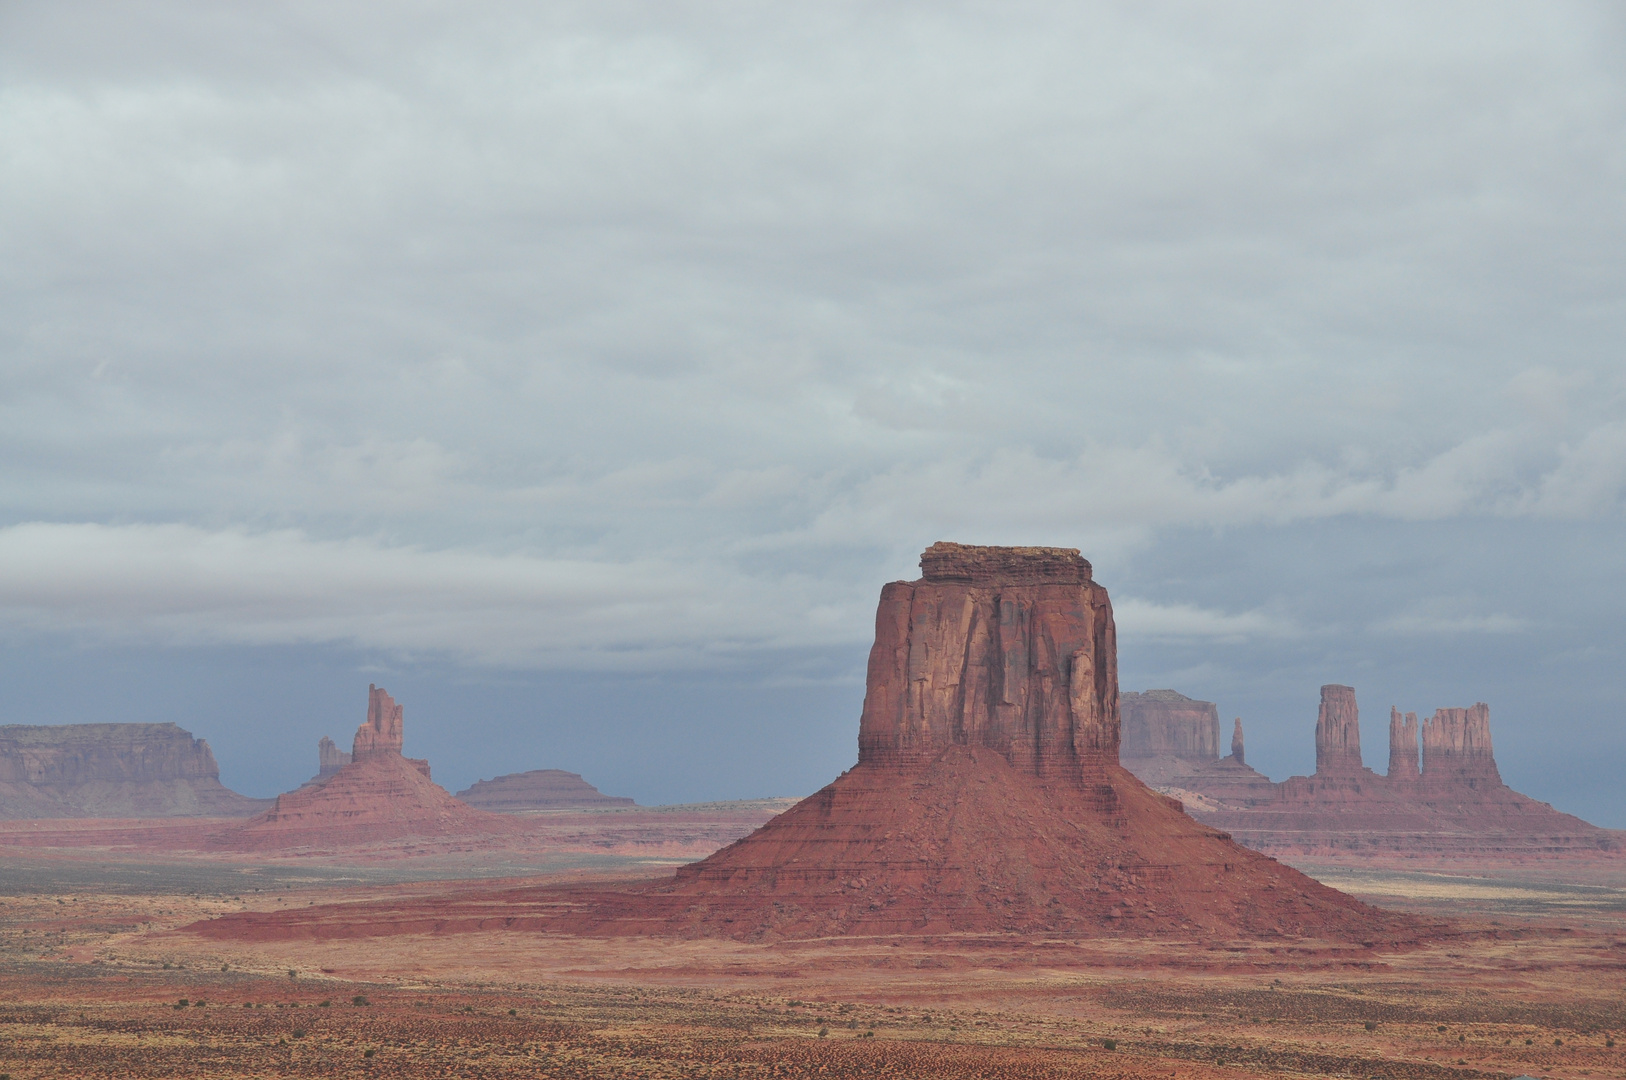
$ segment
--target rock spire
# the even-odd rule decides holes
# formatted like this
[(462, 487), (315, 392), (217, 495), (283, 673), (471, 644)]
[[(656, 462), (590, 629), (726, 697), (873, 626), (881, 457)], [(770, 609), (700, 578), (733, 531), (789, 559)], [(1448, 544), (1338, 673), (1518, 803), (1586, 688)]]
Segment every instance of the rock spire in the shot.
[(1236, 717), (1231, 742), (1231, 756), (1238, 765), (1245, 765), (1245, 757), (1243, 729), (1241, 718)]
[(1419, 750), (1417, 717), (1415, 713), (1400, 714), (1398, 708), (1392, 707), (1389, 734), (1389, 761), (1387, 775), (1391, 781), (1416, 781), (1419, 777)]
[(1363, 768), (1359, 734), (1359, 721), (1354, 688), (1345, 685), (1329, 684), (1321, 687), (1321, 700), (1315, 733), (1316, 773), (1317, 777), (1359, 774)]
[(358, 729), (353, 743), (352, 760), (358, 762), (380, 753), (401, 754), (404, 742), (403, 710), (384, 689), (370, 684), (367, 719)]

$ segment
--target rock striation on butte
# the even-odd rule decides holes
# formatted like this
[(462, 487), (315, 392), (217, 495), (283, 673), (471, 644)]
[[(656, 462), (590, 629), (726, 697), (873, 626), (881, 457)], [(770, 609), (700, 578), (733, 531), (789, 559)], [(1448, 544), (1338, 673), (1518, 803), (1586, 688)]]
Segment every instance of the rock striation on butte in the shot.
[[(239, 826), (213, 835), (210, 846), (224, 850), (324, 850), (362, 846), (411, 837), (433, 837), (512, 832), (517, 828), (511, 819), (480, 811), (459, 801), (430, 779), (427, 761), (404, 758), (403, 710), (382, 688), (370, 686), (367, 718), (357, 731), (349, 762), (293, 791), (278, 796), (271, 808)], [(324, 755), (324, 766), (336, 756)]]
[(173, 723), (97, 723), (47, 726), (8, 725), (0, 728), (0, 818), (119, 818), (197, 816), (248, 816), (266, 805), (266, 800), (250, 799), (221, 785), (218, 766), (209, 745)]
[(593, 809), (636, 806), (634, 799), (605, 795), (578, 774), (556, 769), (539, 769), (482, 780), (455, 795), (459, 800), (479, 809), (499, 813), (520, 813), (578, 809)]
[(1195, 766), (1172, 755), (1135, 764), (1137, 772), (1161, 790), (1182, 799), (1198, 818), (1230, 832), (1239, 842), (1284, 858), (1351, 857), (1389, 861), (1524, 860), (1587, 856), (1614, 856), (1622, 851), (1621, 836), (1518, 793), (1503, 783), (1492, 752), (1488, 705), (1439, 709), (1419, 726), (1417, 715), (1390, 709), (1388, 771), (1380, 775), (1362, 764), (1355, 690), (1336, 684), (1323, 687), (1315, 731), (1317, 769), (1313, 775), (1291, 777), (1280, 783), (1239, 784), (1214, 763)]
[(881, 593), (854, 769), (750, 835), (644, 892), (596, 896), (556, 926), (588, 933), (653, 933), (763, 940), (848, 934), (970, 932), (1312, 936), (1367, 940), (1415, 935), (1414, 921), (1373, 909), (1253, 851), (1194, 819), (1121, 768), (1115, 627), (1106, 590), (1092, 579), (1091, 565), (1074, 549), (977, 547), (940, 543), (923, 553), (921, 580), (886, 584)]

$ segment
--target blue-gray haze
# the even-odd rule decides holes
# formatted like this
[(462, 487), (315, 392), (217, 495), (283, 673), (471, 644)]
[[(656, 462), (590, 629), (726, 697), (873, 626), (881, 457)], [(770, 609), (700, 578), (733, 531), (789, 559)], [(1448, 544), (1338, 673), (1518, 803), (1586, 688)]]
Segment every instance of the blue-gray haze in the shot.
[(0, 10), (0, 722), (173, 719), (210, 740), (233, 787), (268, 795), (312, 774), (318, 735), (347, 740), (376, 681), (405, 703), (409, 743), (450, 787), (518, 768), (563, 767), (645, 802), (806, 793), (851, 763), (875, 596), (933, 540), (1080, 546), (1117, 603), (1126, 687), (1175, 687), (1245, 718), (1251, 760), (1277, 777), (1308, 770), (1318, 686), (1352, 683), (1365, 710), (1367, 761), (1382, 768), (1387, 711), (1489, 702), (1502, 771), (1521, 789), (1605, 824), (1626, 826), (1624, 494), (1626, 490), (1626, 15), (1614, 4), (703, 4), (9, 3)]

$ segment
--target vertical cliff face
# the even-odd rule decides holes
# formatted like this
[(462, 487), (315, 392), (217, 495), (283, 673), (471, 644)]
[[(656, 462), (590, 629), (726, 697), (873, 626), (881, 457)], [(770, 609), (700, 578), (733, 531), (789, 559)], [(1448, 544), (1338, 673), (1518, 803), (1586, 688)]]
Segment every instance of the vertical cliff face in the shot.
[(1316, 776), (1323, 777), (1359, 774), (1363, 769), (1359, 732), (1359, 721), (1354, 688), (1330, 683), (1321, 687), (1321, 699), (1315, 734)]
[(1126, 761), (1137, 758), (1171, 757), (1194, 762), (1214, 761), (1218, 758), (1219, 730), (1218, 710), (1214, 703), (1192, 699), (1171, 689), (1153, 689), (1142, 693), (1126, 692), (1120, 694), (1121, 738), (1120, 758)]
[(905, 767), (926, 764), (951, 746), (985, 747), (1004, 756), (1015, 768), (1038, 775), (1058, 775), (1118, 761), (1119, 733), (1114, 624), (1106, 591), (1092, 581), (1090, 564), (1073, 548), (982, 548), (939, 542), (922, 554), (922, 580), (889, 584), (882, 590), (859, 738), (859, 763)]
[(1419, 777), (1419, 756), (1418, 725), (1416, 713), (1401, 714), (1397, 708), (1392, 707), (1389, 734), (1389, 762), (1386, 776), (1393, 781), (1416, 781)]
[(1445, 785), (1498, 786), (1502, 783), (1494, 758), (1489, 727), (1488, 704), (1478, 702), (1470, 708), (1439, 708), (1424, 724), (1422, 730), (1422, 778), (1431, 788)]
[(367, 720), (358, 729), (353, 743), (352, 760), (358, 762), (378, 754), (400, 754), (404, 743), (403, 710), (386, 691), (370, 684)]
[(1245, 765), (1245, 755), (1243, 729), (1241, 718), (1237, 717), (1234, 723), (1234, 728), (1231, 743), (1231, 756), (1238, 765)]
[(318, 747), (319, 755), (319, 768), (318, 779), (332, 775), (351, 762), (353, 753), (340, 750), (330, 737), (324, 736), (320, 739)]

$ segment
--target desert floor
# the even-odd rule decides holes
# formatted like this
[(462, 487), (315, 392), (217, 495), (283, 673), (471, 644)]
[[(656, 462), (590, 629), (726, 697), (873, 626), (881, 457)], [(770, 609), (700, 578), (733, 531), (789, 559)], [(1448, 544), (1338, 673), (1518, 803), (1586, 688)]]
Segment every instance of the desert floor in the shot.
[[(539, 933), (496, 932), (240, 945), (206, 940), (182, 928), (222, 912), (397, 899), (486, 886), (457, 879), (444, 859), (347, 866), (313, 860), (266, 865), (73, 852), (0, 862), (0, 1075), (14, 1077), (919, 1077), (1626, 1076), (1626, 880), (1514, 870), (1494, 875), (1323, 866), (1322, 878), (1377, 902), (1459, 919), (1456, 937), (1397, 954), (1314, 942), (1266, 946), (1231, 941), (1071, 941), (953, 936), (745, 945), (731, 942), (579, 939)], [(650, 861), (574, 855), (530, 870), (527, 880), (580, 880), (651, 874)]]

